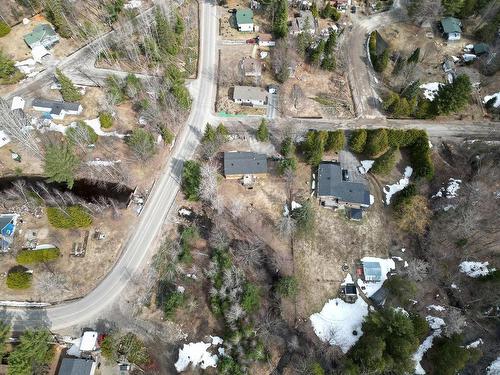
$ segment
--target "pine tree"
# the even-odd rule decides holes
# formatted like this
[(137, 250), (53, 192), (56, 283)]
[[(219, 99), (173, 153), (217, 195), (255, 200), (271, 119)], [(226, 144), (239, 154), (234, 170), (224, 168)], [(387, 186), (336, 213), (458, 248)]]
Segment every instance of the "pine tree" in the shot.
[(70, 190), (73, 187), (76, 171), (80, 164), (80, 160), (73, 152), (70, 146), (65, 143), (54, 143), (46, 146), (44, 158), (44, 168), (45, 174), (48, 178), (48, 182), (56, 182), (60, 183), (65, 182)]
[(15, 66), (15, 62), (7, 57), (0, 49), (0, 79), (4, 79), (9, 77), (15, 73), (17, 69)]
[(461, 110), (468, 102), (471, 96), (472, 88), (469, 77), (463, 74), (457, 77), (451, 84), (441, 85), (433, 103), (438, 114), (447, 114)]
[(420, 52), (420, 48), (416, 48), (408, 59), (407, 61), (409, 64), (412, 63), (417, 64), (419, 60)]
[(265, 142), (269, 140), (269, 131), (266, 120), (264, 119), (262, 119), (262, 120), (257, 131), (256, 138), (261, 142)]
[(27, 330), (21, 337), (21, 342), (10, 355), (8, 361), (9, 366), (8, 368), (9, 374), (23, 375), (27, 375), (44, 373), (44, 367), (50, 363), (54, 353), (50, 343), (52, 340), (51, 334), (46, 330)]
[(273, 24), (273, 32), (277, 38), (284, 38), (288, 33), (288, 0), (277, 0), (275, 16)]
[(174, 56), (178, 54), (179, 48), (178, 40), (175, 33), (166, 17), (158, 10), (155, 14), (156, 27), (157, 35), (157, 42), (160, 49), (163, 53)]
[(56, 76), (58, 81), (61, 86), (60, 92), (64, 100), (70, 102), (75, 102), (79, 101), (82, 97), (81, 93), (78, 90), (73, 84), (71, 80), (66, 76), (58, 69), (56, 69)]
[(54, 25), (57, 32), (64, 38), (69, 38), (73, 35), (65, 16), (61, 0), (45, 0), (45, 12), (48, 20)]

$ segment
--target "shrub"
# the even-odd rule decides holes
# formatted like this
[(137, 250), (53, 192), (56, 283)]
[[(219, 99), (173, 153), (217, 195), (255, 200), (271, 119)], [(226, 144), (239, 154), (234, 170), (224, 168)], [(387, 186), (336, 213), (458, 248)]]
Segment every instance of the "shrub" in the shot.
[(23, 250), (18, 253), (16, 257), (16, 261), (20, 264), (24, 265), (29, 264), (34, 264), (43, 262), (47, 262), (58, 259), (60, 255), (60, 250), (54, 247), (52, 248), (36, 250)]
[(174, 316), (178, 308), (179, 308), (183, 305), (185, 301), (185, 294), (178, 291), (173, 291), (168, 294), (168, 295), (165, 300), (163, 305), (164, 317), (167, 319), (172, 319)]
[(199, 190), (201, 179), (201, 168), (199, 163), (195, 161), (189, 160), (184, 163), (182, 175), (182, 181), (181, 186), (184, 193), (187, 199), (192, 201), (199, 200)]
[(418, 339), (420, 343), (422, 341), (428, 336), (429, 332), (429, 325), (425, 318), (424, 318), (417, 313), (410, 313), (410, 318), (412, 322), (414, 329), (415, 335)]
[(304, 153), (308, 163), (313, 166), (317, 166), (322, 160), (325, 147), (325, 143), (327, 136), (327, 131), (319, 131), (311, 130), (306, 134), (306, 138), (301, 147)]
[(4, 54), (2, 50), (0, 50), (0, 84), (9, 84), (18, 82), (24, 76), (15, 66), (15, 62), (9, 58)]
[(0, 20), (0, 38), (5, 36), (10, 33), (11, 29), (9, 25), (7, 23), (2, 20)]
[(114, 75), (110, 75), (112, 76), (107, 77), (105, 81), (106, 92), (113, 102), (117, 104), (120, 104), (125, 101), (126, 98), (124, 92), (122, 83), (120, 82), (118, 77)]
[(118, 354), (122, 355), (126, 357), (128, 361), (139, 366), (147, 364), (150, 360), (150, 358), (147, 349), (144, 344), (137, 336), (132, 333), (127, 333), (125, 336), (121, 337), (118, 343), (117, 348)]
[(367, 136), (367, 140), (364, 151), (367, 153), (369, 157), (374, 157), (386, 151), (389, 145), (388, 140), (387, 129), (377, 129), (368, 131)]
[(388, 140), (389, 146), (394, 147), (402, 148), (410, 146), (415, 143), (418, 138), (425, 135), (425, 131), (416, 129), (403, 130), (397, 129), (387, 129)]
[(281, 147), (280, 152), (285, 158), (289, 158), (295, 154), (295, 145), (291, 137), (287, 136), (288, 137), (285, 137), (281, 144)]
[(152, 133), (146, 130), (140, 128), (138, 129), (134, 129), (131, 135), (127, 138), (126, 142), (127, 144), (138, 158), (144, 161), (151, 158), (156, 152), (156, 144), (155, 139)]
[(389, 291), (392, 296), (402, 305), (406, 305), (410, 299), (414, 297), (417, 289), (415, 283), (407, 279), (403, 279), (400, 275), (396, 275), (387, 279), (384, 284)]
[(32, 279), (32, 273), (26, 272), (28, 271), (25, 267), (19, 266), (15, 266), (8, 271), (6, 282), (7, 287), (11, 289), (26, 289), (31, 287)]
[(184, 85), (183, 83), (175, 83), (171, 88), (170, 90), (172, 94), (176, 99), (182, 109), (189, 109), (191, 105), (191, 98), (188, 90)]
[(244, 311), (248, 314), (255, 312), (259, 308), (260, 304), (260, 292), (259, 288), (255, 285), (250, 283), (247, 283), (244, 288), (241, 305)]
[(314, 206), (312, 205), (310, 200), (307, 200), (302, 203), (302, 207), (294, 209), (291, 215), (293, 219), (295, 219), (298, 232), (303, 235), (310, 235), (314, 230), (316, 216), (315, 213)]
[(345, 138), (343, 130), (338, 130), (336, 131), (330, 131), (328, 132), (326, 141), (324, 147), (325, 151), (338, 151), (343, 149), (345, 144)]
[(110, 361), (114, 361), (116, 360), (117, 344), (115, 338), (115, 336), (110, 334), (111, 335), (106, 335), (105, 337), (100, 344), (100, 346), (101, 352), (104, 358)]
[(99, 115), (100, 126), (105, 129), (111, 128), (113, 125), (113, 117), (111, 113), (107, 112), (100, 112)]
[(276, 289), (279, 294), (284, 297), (293, 297), (297, 295), (298, 291), (298, 283), (297, 279), (293, 276), (284, 276), (279, 280), (277, 284)]
[(76, 172), (80, 164), (80, 160), (73, 152), (72, 148), (66, 143), (50, 143), (45, 147), (44, 164), (44, 170), (49, 182), (65, 183), (70, 190), (73, 186)]
[(66, 207), (65, 211), (63, 211), (59, 208), (55, 207), (47, 207), (47, 216), (50, 224), (56, 228), (67, 229), (84, 228), (88, 228), (92, 223), (92, 218), (82, 206), (77, 205)]
[(172, 144), (172, 143), (174, 139), (174, 135), (171, 130), (166, 127), (167, 126), (162, 126), (160, 130), (162, 138), (165, 144), (169, 145)]
[(312, 363), (309, 368), (309, 374), (312, 375), (325, 375), (325, 372), (323, 368), (320, 363), (315, 361), (315, 362)]
[(278, 171), (279, 175), (284, 175), (287, 170), (295, 171), (297, 167), (297, 160), (294, 156), (290, 158), (286, 158), (279, 161), (278, 166)]
[(181, 247), (181, 251), (179, 255), (179, 261), (186, 263), (190, 263), (192, 260), (191, 249), (195, 241), (199, 240), (199, 234), (197, 229), (194, 225), (190, 227), (187, 227), (182, 230), (180, 238)]
[(383, 155), (376, 159), (371, 169), (371, 172), (381, 175), (386, 175), (390, 173), (394, 167), (396, 163), (396, 154), (397, 148), (390, 148), (390, 149), (383, 154)]
[(431, 157), (431, 151), (427, 134), (425, 133), (418, 138), (410, 147), (410, 158), (411, 162), (414, 172), (415, 177), (421, 177), (426, 179), (431, 180), (434, 175), (434, 166)]
[(394, 194), (392, 198), (393, 206), (393, 210), (398, 210), (409, 202), (413, 196), (414, 197), (418, 193), (417, 188), (415, 184), (409, 184), (402, 190)]
[(67, 129), (65, 134), (69, 142), (73, 145), (78, 145), (83, 143), (87, 145), (94, 144), (98, 141), (98, 136), (92, 128), (83, 121), (78, 121), (75, 127), (71, 127)]
[(367, 131), (364, 129), (359, 129), (353, 131), (351, 136), (349, 140), (349, 146), (351, 150), (355, 153), (359, 153), (358, 154), (363, 152), (366, 144), (367, 136)]

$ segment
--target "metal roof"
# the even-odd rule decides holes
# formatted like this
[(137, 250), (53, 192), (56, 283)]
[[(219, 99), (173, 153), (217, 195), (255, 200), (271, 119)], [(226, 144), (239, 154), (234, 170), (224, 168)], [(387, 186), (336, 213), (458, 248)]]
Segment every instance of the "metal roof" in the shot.
[(35, 26), (35, 27), (32, 32), (25, 35), (24, 38), (25, 42), (30, 46), (34, 44), (34, 43), (41, 42), (44, 38), (57, 36), (57, 35), (53, 28), (48, 24), (42, 24)]
[(243, 101), (260, 101), (265, 102), (267, 98), (267, 91), (260, 87), (246, 86), (235, 86), (234, 89), (233, 97), (235, 100), (239, 99)]
[(244, 9), (238, 9), (236, 12), (236, 20), (238, 25), (245, 24), (253, 24), (253, 12), (252, 10), (247, 8), (242, 8)]
[(475, 44), (473, 48), (475, 54), (478, 55), (482, 54), (487, 53), (489, 52), (489, 48), (488, 44), (484, 43), (477, 43), (479, 44)]
[(78, 111), (80, 104), (78, 103), (72, 103), (63, 101), (59, 101), (37, 98), (33, 100), (32, 105), (34, 107), (50, 108), (52, 114), (56, 114), (56, 115), (60, 114), (62, 110), (71, 111)]
[(13, 221), (15, 215), (13, 214), (4, 214), (0, 215), (0, 230), (2, 230), (9, 224)]
[(361, 209), (351, 208), (349, 211), (349, 218), (352, 220), (362, 220), (363, 216), (363, 212)]
[(366, 281), (380, 281), (382, 276), (382, 273), (380, 263), (376, 262), (363, 262), (363, 269), (364, 277)]
[(92, 369), (94, 362), (93, 360), (89, 360), (78, 358), (63, 358), (60, 368), (57, 375), (88, 375), (92, 374)]
[(441, 20), (441, 25), (443, 29), (443, 32), (447, 34), (454, 33), (460, 33), (462, 32), (461, 27), (461, 22), (459, 19), (452, 17), (446, 17)]
[(259, 154), (251, 152), (236, 152), (224, 152), (224, 176), (233, 175), (254, 174), (258, 174), (267, 173), (267, 156), (263, 154)]
[(370, 196), (368, 188), (363, 183), (346, 181), (342, 180), (342, 170), (340, 164), (335, 162), (321, 162), (318, 168), (318, 186), (317, 195), (320, 197), (335, 197), (342, 201), (357, 204), (370, 205)]

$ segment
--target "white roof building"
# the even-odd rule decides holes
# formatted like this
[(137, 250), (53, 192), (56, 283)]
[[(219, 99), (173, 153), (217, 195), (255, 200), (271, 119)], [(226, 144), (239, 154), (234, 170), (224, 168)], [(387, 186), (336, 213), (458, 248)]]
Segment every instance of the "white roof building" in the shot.
[(16, 96), (12, 99), (11, 110), (14, 110), (19, 109), (24, 110), (25, 105), (25, 101), (22, 97)]
[(2, 130), (0, 130), (0, 148), (6, 145), (11, 142), (11, 140), (9, 136)]
[(80, 351), (85, 352), (87, 352), (92, 351), (97, 349), (97, 345), (98, 333), (94, 331), (88, 331), (83, 333), (83, 335), (81, 339), (80, 347)]

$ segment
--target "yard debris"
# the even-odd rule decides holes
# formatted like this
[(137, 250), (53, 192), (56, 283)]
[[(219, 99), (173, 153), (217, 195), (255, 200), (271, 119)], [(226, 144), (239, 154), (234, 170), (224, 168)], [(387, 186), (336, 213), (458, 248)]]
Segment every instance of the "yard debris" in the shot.
[(125, 4), (124, 4), (123, 8), (126, 9), (134, 9), (138, 8), (142, 6), (142, 1), (140, 0), (130, 0), (130, 1)]
[(11, 108), (11, 110), (19, 109), (24, 110), (25, 105), (25, 101), (22, 97), (18, 96), (15, 96), (12, 101)]
[(463, 181), (459, 179), (449, 178), (448, 184), (446, 188), (442, 187), (437, 193), (432, 196), (432, 198), (441, 197), (445, 197), (449, 199), (457, 197), (458, 190), (460, 189), (460, 185)]
[(391, 197), (396, 193), (402, 190), (409, 184), (409, 180), (413, 172), (413, 171), (412, 167), (408, 166), (405, 169), (405, 171), (402, 179), (400, 179), (398, 183), (390, 185), (386, 185), (383, 190), (386, 196), (386, 204), (389, 205), (391, 200)]
[(461, 272), (467, 274), (469, 277), (476, 278), (483, 276), (487, 276), (490, 273), (495, 271), (495, 268), (488, 268), (489, 262), (479, 262), (469, 261), (465, 261), (459, 264), (459, 268)]
[(427, 305), (427, 310), (445, 311), (445, 307), (444, 306), (436, 305), (429, 305), (428, 307)]

